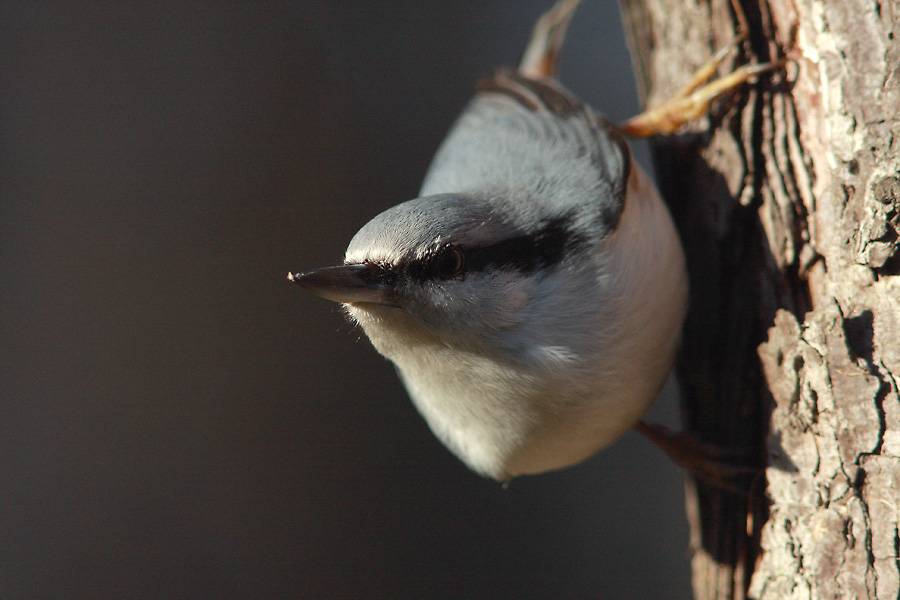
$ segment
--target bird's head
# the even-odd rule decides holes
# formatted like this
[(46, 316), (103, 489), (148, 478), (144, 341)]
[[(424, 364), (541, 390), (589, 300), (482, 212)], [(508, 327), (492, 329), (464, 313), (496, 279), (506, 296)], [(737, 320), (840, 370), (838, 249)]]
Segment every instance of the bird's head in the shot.
[(292, 280), (315, 294), (345, 304), (350, 315), (359, 322), (377, 348), (390, 358), (421, 343), (438, 343), (464, 351), (496, 355), (519, 353), (517, 345), (529, 342), (516, 332), (540, 330), (541, 313), (556, 310), (551, 301), (565, 293), (581, 270), (576, 255), (586, 250), (572, 215), (521, 215), (514, 207), (528, 204), (488, 195), (443, 194), (415, 199), (391, 208), (372, 219), (351, 239), (343, 265), (291, 275)]

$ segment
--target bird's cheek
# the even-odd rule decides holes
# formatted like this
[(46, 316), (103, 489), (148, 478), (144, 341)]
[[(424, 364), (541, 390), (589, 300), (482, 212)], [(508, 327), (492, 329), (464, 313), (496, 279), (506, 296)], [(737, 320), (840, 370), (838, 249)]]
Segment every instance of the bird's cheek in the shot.
[(525, 310), (534, 292), (532, 282), (527, 279), (504, 273), (488, 282), (489, 293), (480, 295), (477, 300), (473, 303), (472, 310), (492, 324), (492, 328), (505, 329), (518, 325), (525, 316)]
[(524, 285), (519, 281), (517, 285), (507, 286), (507, 291), (505, 295), (505, 309), (514, 315), (520, 314), (527, 304), (532, 295), (533, 290), (531, 285), (527, 281)]

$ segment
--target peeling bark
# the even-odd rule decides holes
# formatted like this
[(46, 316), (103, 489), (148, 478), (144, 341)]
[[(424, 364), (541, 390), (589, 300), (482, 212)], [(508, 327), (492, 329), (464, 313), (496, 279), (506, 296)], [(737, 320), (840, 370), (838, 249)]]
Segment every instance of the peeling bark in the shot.
[[(760, 62), (788, 55), (792, 60), (785, 77), (761, 81), (718, 103), (708, 118), (676, 136), (654, 141), (660, 189), (673, 208), (688, 254), (693, 299), (678, 371), (684, 389), (685, 427), (707, 441), (757, 455), (766, 465), (765, 477), (748, 483), (748, 498), (725, 494), (692, 480), (688, 485), (688, 512), (691, 523), (695, 596), (699, 598), (896, 598), (900, 595), (900, 397), (897, 385), (900, 367), (900, 67), (900, 5), (874, 0), (747, 0), (742, 3), (751, 29), (748, 49), (736, 62)], [(737, 21), (729, 0), (621, 0), (643, 96), (651, 105), (670, 95), (714, 50), (734, 39)]]

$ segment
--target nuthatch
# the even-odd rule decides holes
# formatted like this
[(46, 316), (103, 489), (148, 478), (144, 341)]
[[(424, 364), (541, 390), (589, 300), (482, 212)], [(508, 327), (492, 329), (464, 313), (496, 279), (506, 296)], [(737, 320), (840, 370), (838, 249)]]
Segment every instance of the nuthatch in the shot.
[(622, 134), (646, 135), (671, 129), (703, 110), (717, 96), (770, 66), (755, 67), (702, 87), (702, 79), (662, 107), (638, 116), (620, 129), (577, 99), (552, 78), (565, 29), (578, 0), (563, 0), (538, 21), (517, 72), (502, 71), (485, 80), (440, 147), (426, 175), (419, 198), (398, 205), (373, 218), (351, 239), (343, 265), (289, 275), (290, 279), (322, 297), (342, 303), (381, 354), (393, 361), (414, 403), (436, 436), (473, 471), (500, 480), (562, 468), (583, 461), (634, 427), (654, 401), (671, 371), (687, 306), (688, 282), (682, 248), (669, 212), (645, 174), (632, 160)]

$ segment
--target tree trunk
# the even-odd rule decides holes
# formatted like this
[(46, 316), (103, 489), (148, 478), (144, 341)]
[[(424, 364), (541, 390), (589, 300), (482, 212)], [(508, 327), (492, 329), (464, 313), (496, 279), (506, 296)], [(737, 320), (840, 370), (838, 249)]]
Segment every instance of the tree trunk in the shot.
[[(747, 497), (714, 489), (694, 480), (688, 483), (687, 508), (692, 530), (693, 578), (696, 598), (897, 598), (900, 593), (900, 405), (897, 382), (900, 371), (900, 157), (900, 36), (900, 6), (881, 0), (744, 0), (750, 37), (731, 64), (792, 58), (784, 73), (744, 87), (738, 94), (717, 103), (706, 120), (689, 126), (687, 132), (652, 142), (659, 186), (674, 212), (688, 253), (693, 298), (678, 371), (684, 394), (685, 427), (704, 440), (750, 454), (766, 464), (765, 474), (747, 483)], [(621, 0), (643, 98), (651, 106), (671, 94), (713, 53), (736, 37), (738, 20), (728, 0)]]

